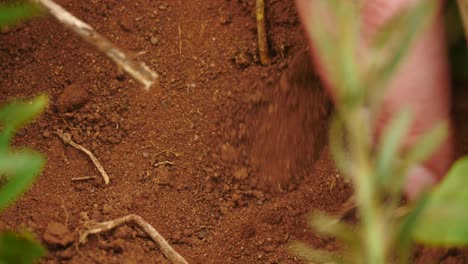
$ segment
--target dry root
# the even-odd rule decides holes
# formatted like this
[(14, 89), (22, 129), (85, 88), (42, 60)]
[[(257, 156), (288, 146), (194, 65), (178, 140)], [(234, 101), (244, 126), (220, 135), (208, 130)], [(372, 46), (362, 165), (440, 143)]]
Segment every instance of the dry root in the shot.
[(63, 133), (62, 131), (56, 131), (56, 134), (61, 137), (62, 140), (66, 143), (77, 149), (82, 151), (89, 156), (98, 170), (101, 174), (103, 178), (106, 185), (110, 183), (109, 177), (108, 175), (99, 161), (94, 155), (94, 154), (85, 148), (71, 140), (71, 135), (67, 133)]
[(136, 223), (145, 233), (149, 235), (154, 242), (158, 245), (161, 251), (169, 261), (170, 261), (174, 264), (189, 264), (186, 260), (170, 246), (168, 242), (156, 231), (156, 229), (149, 224), (141, 217), (137, 215), (132, 214), (127, 216), (109, 221), (96, 224), (91, 228), (81, 233), (79, 239), (79, 243), (84, 243), (87, 241), (87, 237), (92, 234), (96, 234), (108, 231), (122, 225), (132, 223)]

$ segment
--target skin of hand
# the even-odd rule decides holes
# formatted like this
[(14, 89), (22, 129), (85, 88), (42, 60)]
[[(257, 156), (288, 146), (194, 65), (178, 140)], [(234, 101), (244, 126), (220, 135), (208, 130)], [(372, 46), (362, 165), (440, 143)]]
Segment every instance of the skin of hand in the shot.
[[(393, 116), (400, 110), (406, 107), (413, 111), (413, 121), (409, 134), (404, 142), (404, 146), (410, 146), (424, 133), (440, 122), (446, 120), (449, 124), (449, 135), (433, 154), (422, 164), (416, 165), (409, 170), (405, 186), (405, 193), (408, 199), (414, 200), (425, 190), (437, 183), (445, 175), (453, 160), (453, 142), (450, 121), (450, 82), (442, 15), (437, 15), (426, 29), (419, 34), (391, 80), (384, 98), (382, 114), (378, 118), (375, 134), (377, 139)], [(364, 43), (384, 24), (401, 10), (415, 2), (417, 0), (365, 0), (362, 7), (363, 23), (363, 33)], [(306, 32), (310, 34), (310, 24), (308, 20), (314, 7), (314, 0), (296, 0), (297, 7)], [(333, 97), (333, 87), (327, 84), (327, 74), (320, 66), (320, 62), (314, 54), (314, 42), (310, 41), (312, 56), (318, 72), (324, 81), (327, 90)]]

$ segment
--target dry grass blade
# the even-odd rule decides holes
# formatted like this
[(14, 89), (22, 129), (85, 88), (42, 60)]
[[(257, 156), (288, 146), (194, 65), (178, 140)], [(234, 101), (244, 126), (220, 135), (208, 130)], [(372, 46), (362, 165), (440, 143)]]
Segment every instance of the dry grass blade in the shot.
[(271, 60), (269, 55), (269, 51), (267, 37), (266, 29), (265, 12), (265, 4), (264, 0), (257, 0), (256, 3), (256, 12), (258, 41), (260, 61), (263, 65), (267, 65), (270, 64)]
[(155, 228), (148, 223), (141, 217), (137, 215), (132, 214), (127, 216), (109, 221), (96, 224), (94, 227), (81, 233), (79, 239), (80, 243), (85, 243), (88, 236), (92, 234), (96, 234), (108, 231), (113, 229), (119, 226), (130, 223), (136, 223), (144, 232), (148, 234), (151, 238), (159, 247), (162, 252), (171, 263), (176, 264), (186, 264), (188, 263), (179, 253), (175, 251), (163, 237), (159, 234)]
[(153, 71), (145, 64), (141, 62), (134, 61), (131, 57), (127, 55), (111, 42), (102, 36), (91, 27), (91, 26), (77, 18), (52, 0), (30, 0), (42, 6), (61, 23), (72, 30), (80, 36), (86, 41), (96, 47), (98, 50), (102, 52), (115, 62), (115, 63), (143, 85), (147, 91), (155, 83), (157, 88), (159, 85), (159, 75)]
[(109, 184), (109, 177), (108, 175), (99, 161), (94, 155), (94, 154), (85, 148), (71, 140), (71, 135), (67, 133), (63, 133), (62, 131), (57, 131), (56, 134), (61, 137), (62, 140), (66, 143), (77, 149), (82, 151), (90, 157), (94, 164), (101, 174), (103, 178), (106, 185)]

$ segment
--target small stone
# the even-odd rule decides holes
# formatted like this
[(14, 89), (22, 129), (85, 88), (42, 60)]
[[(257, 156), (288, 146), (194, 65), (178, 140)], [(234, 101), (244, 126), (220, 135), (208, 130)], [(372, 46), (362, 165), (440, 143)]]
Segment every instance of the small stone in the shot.
[(80, 85), (73, 84), (66, 87), (61, 93), (58, 98), (57, 103), (57, 107), (59, 112), (63, 113), (68, 112), (79, 109), (89, 101), (90, 97), (89, 93)]
[(142, 156), (146, 159), (150, 157), (150, 156), (149, 152), (144, 151), (142, 154)]
[(201, 244), (203, 242), (198, 239), (194, 237), (187, 237), (182, 239), (181, 238), (181, 242), (186, 244), (196, 246)]
[(268, 245), (263, 247), (264, 252), (269, 253), (274, 252), (276, 250), (276, 246), (272, 244)]
[(195, 232), (191, 229), (185, 229), (183, 230), (183, 234), (185, 237), (189, 237)]
[(81, 219), (81, 220), (85, 221), (89, 221), (90, 220), (89, 216), (87, 212), (86, 212), (83, 211), (79, 213), (79, 215)]
[(239, 158), (239, 154), (238, 152), (232, 145), (228, 144), (225, 144), (221, 146), (221, 159), (225, 161), (229, 161), (230, 162), (235, 161)]
[(172, 240), (176, 242), (180, 240), (181, 240), (182, 236), (181, 232), (179, 231), (175, 231), (172, 235)]
[(153, 45), (158, 45), (160, 41), (160, 40), (159, 36), (155, 35), (154, 35), (150, 37), (150, 43)]
[(49, 138), (52, 137), (52, 133), (49, 131), (45, 131), (43, 134), (44, 139), (45, 138)]
[(202, 230), (198, 232), (196, 233), (198, 234), (196, 234), (199, 239), (203, 239), (206, 238), (206, 237), (208, 234), (206, 230)]
[(64, 247), (69, 245), (74, 242), (74, 237), (73, 233), (69, 232), (65, 225), (62, 224), (57, 222), (50, 222), (48, 225), (46, 230), (44, 234), (43, 233), (43, 238), (46, 243), (52, 246), (60, 246)]
[(235, 64), (239, 66), (240, 68), (244, 68), (248, 67), (251, 63), (245, 54), (242, 53), (235, 56), (234, 60)]
[(163, 1), (164, 2), (162, 2), (158, 5), (158, 9), (162, 11), (164, 11), (168, 9), (169, 7), (168, 3)]
[(119, 21), (120, 26), (124, 31), (128, 32), (132, 32), (135, 27), (135, 25), (134, 20), (127, 16), (123, 16)]
[(112, 211), (112, 207), (108, 204), (104, 204), (102, 210), (103, 214), (107, 215), (111, 213)]
[(222, 14), (219, 19), (220, 24), (222, 25), (226, 25), (230, 23), (231, 21), (231, 17), (228, 15)]
[(57, 255), (57, 257), (64, 260), (68, 260), (74, 257), (75, 255), (73, 246), (66, 249), (66, 250), (58, 252)]
[(248, 176), (248, 172), (246, 168), (245, 167), (241, 167), (241, 168), (235, 170), (234, 174), (234, 178), (238, 180), (245, 180)]

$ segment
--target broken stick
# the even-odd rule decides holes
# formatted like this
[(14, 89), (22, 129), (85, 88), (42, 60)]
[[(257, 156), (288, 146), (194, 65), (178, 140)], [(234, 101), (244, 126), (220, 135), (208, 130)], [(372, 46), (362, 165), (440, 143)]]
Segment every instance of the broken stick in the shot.
[(120, 67), (143, 85), (147, 91), (154, 84), (159, 88), (159, 75), (142, 62), (137, 62), (127, 55), (111, 42), (109, 40), (102, 36), (89, 25), (74, 16), (62, 7), (51, 0), (30, 0), (42, 6), (61, 23), (72, 30), (89, 43), (105, 54)]
[(119, 226), (133, 222), (137, 224), (145, 233), (149, 235), (154, 242), (158, 245), (161, 251), (164, 255), (171, 263), (176, 264), (189, 264), (186, 260), (170, 246), (168, 242), (159, 234), (155, 228), (148, 223), (141, 217), (137, 215), (132, 214), (127, 216), (109, 221), (104, 222), (95, 224), (92, 228), (85, 231), (80, 234), (79, 241), (81, 243), (85, 243), (88, 236), (92, 234), (96, 234), (108, 231), (113, 229)]
[(256, 3), (256, 13), (258, 42), (260, 62), (264, 65), (266, 65), (270, 64), (269, 48), (268, 47), (266, 28), (265, 13), (265, 5), (264, 0), (257, 0)]
[(92, 161), (102, 176), (106, 185), (109, 184), (109, 177), (108, 175), (99, 161), (94, 155), (93, 153), (88, 150), (77, 143), (76, 143), (71, 139), (71, 135), (67, 133), (63, 133), (62, 131), (56, 131), (55, 133), (66, 143), (77, 149), (82, 151), (89, 156)]

